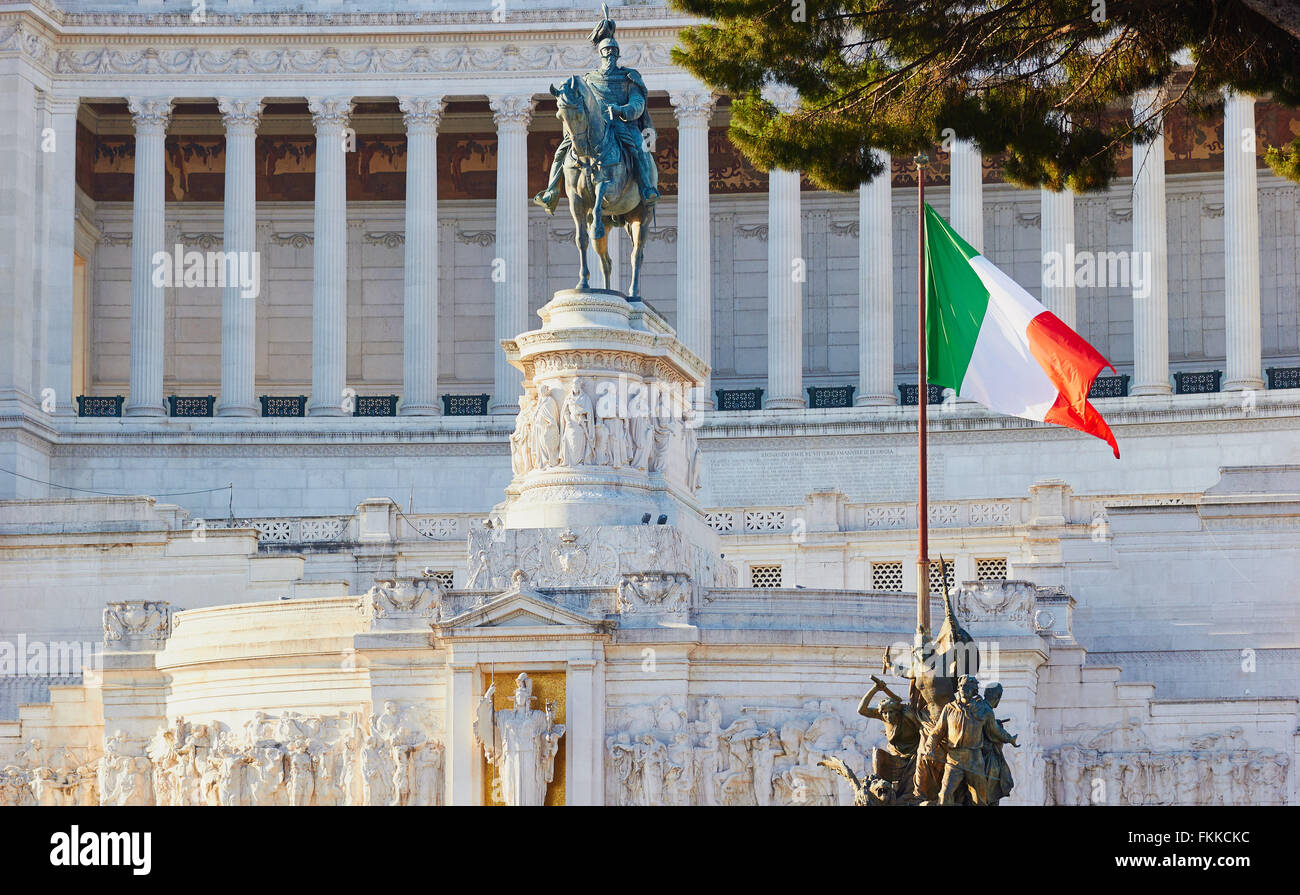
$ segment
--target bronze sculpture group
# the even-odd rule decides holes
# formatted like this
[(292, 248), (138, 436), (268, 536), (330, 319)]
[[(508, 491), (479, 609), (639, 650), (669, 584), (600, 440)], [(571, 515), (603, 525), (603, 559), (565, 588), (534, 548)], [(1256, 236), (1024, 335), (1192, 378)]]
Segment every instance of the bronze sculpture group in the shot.
[[(995, 682), (981, 693), (975, 675), (956, 672), (967, 666), (974, 670), (977, 663), (972, 639), (957, 622), (945, 583), (943, 590), (946, 619), (938, 637), (932, 644), (923, 630), (910, 667), (904, 674), (910, 679), (908, 699), (899, 698), (879, 677), (872, 675), (873, 687), (860, 701), (857, 713), (883, 723), (887, 746), (873, 749), (871, 773), (861, 780), (840, 759), (830, 758), (820, 762), (848, 779), (856, 792), (855, 805), (994, 805), (1010, 794), (1015, 781), (1002, 749), (1008, 744), (1018, 748), (1017, 738), (1004, 728), (1005, 720), (994, 715), (1004, 688)], [(873, 708), (872, 700), (882, 692), (885, 698)]]

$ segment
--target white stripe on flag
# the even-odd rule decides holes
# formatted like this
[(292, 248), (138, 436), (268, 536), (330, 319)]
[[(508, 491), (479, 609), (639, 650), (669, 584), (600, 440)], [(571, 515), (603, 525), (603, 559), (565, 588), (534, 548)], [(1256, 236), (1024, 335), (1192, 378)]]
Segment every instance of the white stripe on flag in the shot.
[(1030, 351), (1027, 329), (1031, 321), (1046, 309), (1014, 281), (980, 254), (968, 260), (973, 270), (989, 291), (989, 301), (973, 353), (959, 392), (962, 398), (976, 401), (996, 411), (1041, 422), (1060, 395)]

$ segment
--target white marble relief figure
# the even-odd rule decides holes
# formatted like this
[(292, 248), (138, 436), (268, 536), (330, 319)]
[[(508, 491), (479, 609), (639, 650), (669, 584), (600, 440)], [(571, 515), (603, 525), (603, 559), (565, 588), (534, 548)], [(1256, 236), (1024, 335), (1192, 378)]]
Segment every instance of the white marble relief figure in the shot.
[(472, 590), (477, 589), (487, 589), (493, 586), (495, 579), (489, 554), (486, 550), (480, 549), (473, 560), (467, 582), (467, 588)]
[(685, 458), (686, 480), (686, 487), (690, 493), (698, 492), (701, 484), (700, 465), (700, 454), (697, 437), (695, 432), (694, 413), (688, 412), (682, 429)]
[(520, 399), (520, 408), (516, 418), (515, 428), (510, 437), (512, 469), (516, 476), (521, 476), (531, 471), (534, 465), (532, 454), (531, 421), (534, 408), (533, 397), (525, 392)]
[(609, 449), (609, 430), (604, 421), (593, 415), (593, 427), (592, 431), (593, 443), (591, 461), (594, 466), (606, 466), (611, 465), (611, 457)]
[(672, 440), (673, 432), (672, 420), (667, 417), (654, 417), (653, 422), (653, 430), (652, 435), (653, 445), (650, 455), (648, 468), (650, 472), (663, 473), (667, 468), (669, 446)]
[(646, 385), (633, 383), (630, 389), (632, 396), (629, 401), (629, 415), (627, 423), (629, 450), (629, 465), (635, 469), (644, 470), (648, 468), (650, 460), (650, 454), (654, 445), (651, 419), (648, 402), (645, 397)]
[(491, 703), (496, 690), (494, 682), (481, 699), (476, 713), (475, 734), (483, 746), (486, 758), (495, 767), (502, 786), (503, 799), (507, 805), (539, 806), (544, 804), (547, 787), (553, 777), (554, 761), (565, 726), (554, 724), (550, 705), (546, 711), (533, 709), (532, 682), (526, 673), (522, 673), (517, 677), (512, 709), (496, 711)]
[(612, 415), (602, 420), (600, 424), (604, 431), (604, 439), (608, 465), (617, 469), (628, 465), (627, 421), (620, 416)]
[(563, 465), (569, 467), (585, 465), (594, 447), (595, 412), (590, 398), (583, 389), (581, 381), (575, 378), (565, 399), (563, 411), (564, 425), (561, 452)]
[(559, 407), (550, 387), (543, 384), (538, 386), (536, 406), (532, 417), (532, 452), (535, 468), (548, 469), (558, 465), (560, 461), (560, 416)]

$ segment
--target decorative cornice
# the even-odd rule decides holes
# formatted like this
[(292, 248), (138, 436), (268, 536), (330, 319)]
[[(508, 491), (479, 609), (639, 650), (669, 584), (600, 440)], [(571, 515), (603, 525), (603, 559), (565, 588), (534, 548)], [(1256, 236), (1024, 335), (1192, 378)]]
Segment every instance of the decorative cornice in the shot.
[[(204, 22), (207, 27), (254, 28), (313, 26), (354, 27), (374, 26), (403, 28), (457, 25), (481, 26), (482, 30), (501, 29), (501, 24), (490, 4), (474, 10), (409, 12), (393, 11), (360, 12), (339, 10), (335, 12), (279, 11), (257, 12), (208, 12)], [(60, 9), (48, 0), (28, 0), (57, 25), (84, 28), (98, 27), (149, 26), (160, 30), (190, 28), (194, 25), (190, 11), (155, 13), (133, 12), (71, 12)], [(593, 13), (587, 9), (548, 8), (532, 10), (512, 5), (505, 24), (538, 24), (562, 30), (588, 32)], [(683, 26), (695, 22), (661, 3), (648, 3), (632, 7), (621, 7), (616, 11), (621, 33), (633, 29), (639, 21), (646, 23), (643, 27)]]

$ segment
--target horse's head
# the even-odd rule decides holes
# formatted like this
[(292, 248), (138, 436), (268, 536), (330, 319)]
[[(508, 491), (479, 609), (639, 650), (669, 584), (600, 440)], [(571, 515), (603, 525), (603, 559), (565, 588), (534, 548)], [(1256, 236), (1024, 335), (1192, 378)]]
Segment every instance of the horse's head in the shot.
[(562, 122), (564, 130), (568, 134), (581, 155), (588, 155), (587, 147), (594, 144), (598, 145), (600, 135), (595, 131), (602, 130), (600, 119), (593, 114), (587, 91), (579, 78), (572, 75), (557, 88), (553, 85), (549, 88), (557, 103), (556, 117)]

